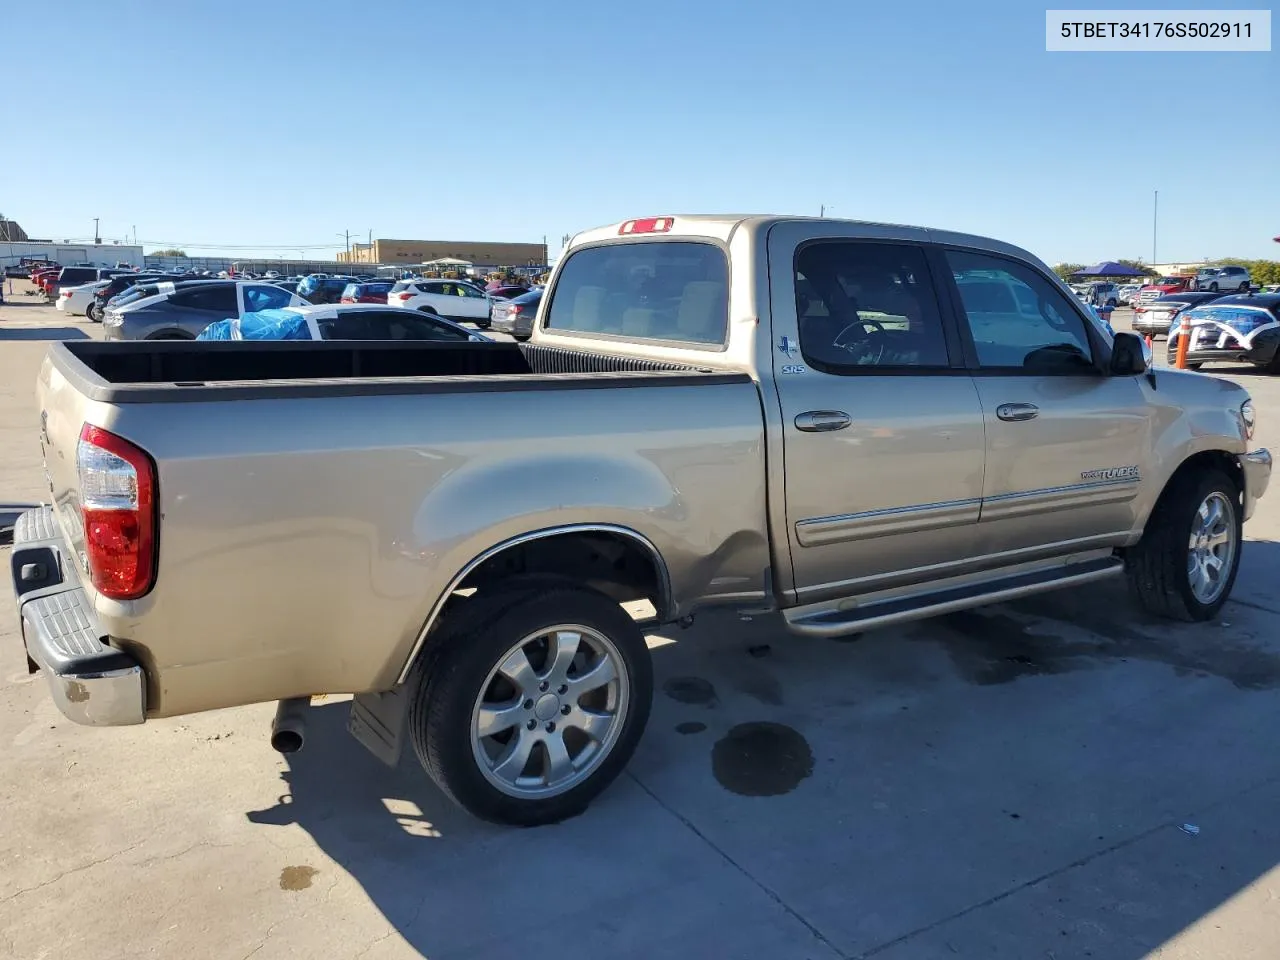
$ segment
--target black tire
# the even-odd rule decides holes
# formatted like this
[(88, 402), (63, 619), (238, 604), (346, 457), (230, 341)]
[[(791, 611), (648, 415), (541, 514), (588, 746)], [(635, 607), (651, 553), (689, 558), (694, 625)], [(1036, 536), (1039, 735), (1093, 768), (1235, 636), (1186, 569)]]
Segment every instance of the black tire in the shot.
[(1204, 362), (1188, 362), (1186, 365), (1186, 369), (1194, 371), (1198, 371), (1204, 366)]
[(1113, 298), (1111, 298), (1106, 301), (1106, 305), (1114, 308), (1118, 306), (1117, 301)]
[[(1205, 621), (1213, 618), (1229, 598), (1239, 566), (1242, 543), (1242, 510), (1239, 490), (1233, 479), (1217, 468), (1200, 471), (1189, 471), (1174, 478), (1161, 496), (1148, 520), (1142, 539), (1125, 553), (1125, 569), (1131, 593), (1144, 609), (1157, 616), (1189, 622)], [(1188, 543), (1192, 530), (1192, 521), (1202, 502), (1213, 492), (1223, 492), (1233, 506), (1234, 533), (1236, 546), (1224, 587), (1214, 602), (1206, 605), (1193, 595), (1187, 568)]]
[(1237, 288), (1238, 292), (1247, 292), (1250, 288), (1251, 284), (1247, 281), (1243, 281)]
[(1219, 288), (1218, 284), (1215, 282), (1211, 282), (1208, 288), (1209, 292), (1218, 292)]
[[(614, 600), (595, 590), (561, 581), (535, 577), (526, 582), (517, 581), (484, 599), (478, 594), (448, 615), (427, 649), (408, 714), (408, 731), (421, 765), (444, 793), (476, 817), (496, 823), (530, 826), (554, 823), (581, 813), (622, 771), (637, 746), (649, 716), (653, 688), (652, 663), (641, 630)], [(573, 622), (599, 631), (614, 643), (626, 664), (629, 677), (629, 709), (613, 748), (590, 777), (561, 795), (535, 799), (514, 797), (498, 789), (482, 774), (471, 749), (472, 710), (481, 687), (500, 657), (515, 643), (545, 626)]]
[(102, 312), (96, 301), (90, 302), (86, 312), (88, 319), (92, 322), (101, 322), (102, 318)]

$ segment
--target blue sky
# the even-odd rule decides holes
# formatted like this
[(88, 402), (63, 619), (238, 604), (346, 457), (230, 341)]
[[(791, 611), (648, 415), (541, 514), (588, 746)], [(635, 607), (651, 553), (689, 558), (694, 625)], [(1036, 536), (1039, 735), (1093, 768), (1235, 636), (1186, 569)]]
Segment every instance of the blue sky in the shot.
[[(1017, 3), (646, 0), (547, 3), (273, 2), (166, 3), (63, 0), (37, 17), (7, 18), (8, 115), (0, 155), (0, 210), (37, 236), (91, 237), (96, 215), (104, 236), (165, 243), (263, 246), (262, 255), (297, 255), (299, 246), (343, 245), (339, 232), (400, 238), (535, 241), (613, 221), (647, 214), (732, 211), (802, 213), (924, 224), (991, 235), (1025, 246), (1050, 262), (1152, 255), (1152, 190), (1160, 190), (1159, 260), (1280, 256), (1280, 48), (1268, 53), (1051, 54), (1044, 51), (1044, 5)], [(24, 102), (26, 93), (56, 105), (35, 113)]]

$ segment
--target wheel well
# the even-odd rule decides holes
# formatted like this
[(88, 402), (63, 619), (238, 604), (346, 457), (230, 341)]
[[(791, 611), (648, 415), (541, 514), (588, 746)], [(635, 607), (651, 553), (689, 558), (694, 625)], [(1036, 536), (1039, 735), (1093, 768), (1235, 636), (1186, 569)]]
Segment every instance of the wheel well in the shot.
[(1243, 470), (1237, 457), (1222, 450), (1209, 450), (1192, 455), (1182, 462), (1169, 479), (1161, 493), (1161, 500), (1184, 477), (1210, 469), (1218, 469), (1229, 477), (1236, 486), (1238, 495), (1243, 496), (1244, 488)]
[(183, 331), (175, 330), (163, 330), (150, 335), (145, 339), (152, 340), (192, 340), (196, 339)]
[(516, 543), (486, 558), (467, 574), (454, 592), (475, 590), (479, 593), (523, 575), (565, 579), (597, 589), (620, 603), (643, 599), (650, 600), (659, 618), (666, 612), (669, 602), (666, 576), (654, 551), (643, 541), (621, 532), (591, 530), (560, 533)]

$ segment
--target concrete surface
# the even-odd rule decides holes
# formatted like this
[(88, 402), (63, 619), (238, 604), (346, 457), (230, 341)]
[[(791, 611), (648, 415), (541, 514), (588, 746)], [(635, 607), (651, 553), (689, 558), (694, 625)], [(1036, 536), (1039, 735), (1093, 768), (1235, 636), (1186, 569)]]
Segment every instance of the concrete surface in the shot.
[[(111, 730), (74, 727), (54, 710), (40, 677), (27, 677), (13, 608), (0, 602), (0, 956), (19, 958), (367, 958), (609, 957), (852, 958), (1273, 958), (1280, 954), (1280, 755), (1272, 745), (1280, 716), (1280, 601), (1275, 595), (1280, 499), (1274, 491), (1251, 524), (1238, 589), (1219, 624), (1173, 626), (1144, 619), (1113, 583), (873, 633), (854, 642), (793, 639), (771, 622), (706, 615), (690, 630), (652, 639), (659, 689), (650, 726), (630, 770), (581, 818), (552, 827), (517, 831), (474, 822), (441, 797), (411, 759), (388, 771), (346, 735), (343, 697), (320, 701), (306, 751), (285, 760), (268, 749), (269, 704)], [(95, 333), (42, 307), (0, 306), (0, 502), (36, 501), (42, 495), (31, 386), (48, 338)], [(1255, 392), (1261, 442), (1280, 447), (1280, 384), (1261, 375), (1231, 370)]]

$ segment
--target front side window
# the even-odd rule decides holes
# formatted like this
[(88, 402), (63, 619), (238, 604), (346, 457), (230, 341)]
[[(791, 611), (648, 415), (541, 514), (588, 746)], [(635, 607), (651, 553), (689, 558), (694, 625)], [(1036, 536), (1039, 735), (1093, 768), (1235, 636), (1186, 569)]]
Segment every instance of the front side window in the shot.
[(923, 249), (907, 245), (842, 241), (809, 244), (796, 255), (795, 284), (799, 340), (803, 355), (811, 366), (829, 373), (872, 372), (878, 368), (946, 367), (949, 361), (941, 320)]
[(724, 252), (713, 244), (690, 241), (638, 241), (583, 248), (572, 253), (564, 264), (555, 287), (544, 327), (558, 331), (636, 339), (668, 340), (701, 345), (723, 345), (728, 323), (728, 267)]
[(1041, 373), (1081, 373), (1092, 369), (1092, 352), (1084, 321), (1058, 289), (1030, 266), (991, 255), (954, 250), (946, 252), (981, 367)]

